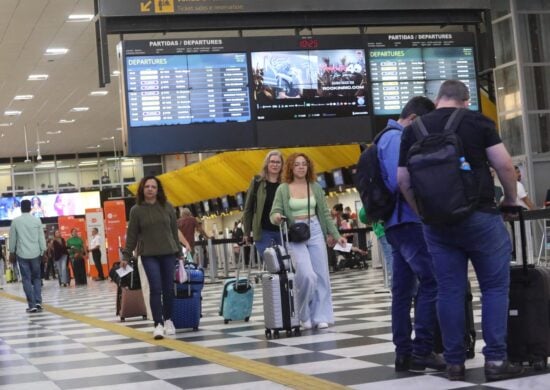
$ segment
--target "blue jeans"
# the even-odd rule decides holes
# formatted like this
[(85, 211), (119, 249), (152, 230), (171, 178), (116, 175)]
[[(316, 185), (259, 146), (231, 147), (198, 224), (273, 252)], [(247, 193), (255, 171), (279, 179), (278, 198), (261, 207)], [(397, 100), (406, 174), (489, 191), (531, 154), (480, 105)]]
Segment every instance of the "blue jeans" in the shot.
[(506, 360), (506, 347), (509, 283), (509, 271), (512, 248), (510, 238), (500, 215), (476, 212), (458, 224), (447, 226), (423, 226), (429, 250), (434, 260), (434, 267), (439, 288), (437, 305), (439, 318), (445, 351), (444, 356), (448, 364), (463, 364), (465, 360), (464, 338), (465, 326), (465, 296), (467, 285), (468, 259), (471, 259), (479, 284), (482, 296), (482, 329), (485, 345), (483, 353), (487, 361)]
[[(392, 319), (392, 325), (393, 341), (396, 347), (396, 356), (414, 355), (419, 356), (425, 356), (431, 353), (433, 349), (433, 336), (436, 323), (436, 308), (437, 284), (434, 273), (432, 258), (429, 253), (424, 238), (421, 223), (408, 223), (394, 226), (386, 230), (386, 236), (393, 250)], [(414, 325), (415, 335), (414, 341), (411, 340), (412, 323), (410, 315), (412, 300), (416, 295), (416, 305)]]
[(318, 324), (322, 322), (329, 323), (334, 323), (334, 319), (329, 274), (327, 249), (324, 235), (317, 217), (312, 217), (309, 222), (310, 230), (310, 239), (301, 243), (289, 243), (289, 250), (296, 268), (295, 280), (297, 289), (297, 300), (299, 319), (304, 322), (309, 320), (314, 324)]
[(174, 293), (174, 279), (176, 255), (160, 255), (158, 256), (141, 256), (141, 260), (148, 280), (150, 291), (150, 305), (155, 327), (158, 324), (164, 324), (164, 320), (172, 319), (172, 308)]
[(60, 285), (63, 284), (68, 284), (69, 282), (69, 276), (67, 266), (67, 255), (62, 255), (59, 259), (54, 261), (55, 265), (57, 269), (58, 277), (58, 281)]
[(263, 229), (261, 235), (261, 239), (254, 242), (256, 249), (260, 256), (260, 260), (261, 260), (263, 264), (263, 259), (262, 257), (265, 249), (271, 246), (274, 240), (276, 244), (281, 245), (280, 232), (276, 231), (267, 230)]
[(34, 308), (38, 304), (42, 305), (41, 286), (41, 257), (37, 257), (32, 259), (25, 259), (17, 256), (17, 262), (18, 262), (21, 274), (23, 286), (29, 308)]

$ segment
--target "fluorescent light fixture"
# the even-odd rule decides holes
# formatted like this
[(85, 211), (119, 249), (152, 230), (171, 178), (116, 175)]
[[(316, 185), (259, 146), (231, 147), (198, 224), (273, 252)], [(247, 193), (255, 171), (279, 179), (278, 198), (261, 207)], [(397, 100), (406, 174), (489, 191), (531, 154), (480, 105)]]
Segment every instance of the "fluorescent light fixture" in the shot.
[(69, 111), (74, 112), (84, 112), (89, 110), (89, 107), (74, 107)]
[(115, 70), (111, 72), (111, 76), (116, 77), (118, 77), (120, 75), (120, 71), (116, 70)]
[(46, 74), (33, 74), (29, 75), (27, 80), (30, 81), (40, 81), (47, 80), (49, 76)]
[(118, 127), (120, 128), (116, 128), (115, 131), (122, 131), (123, 130), (122, 127)]
[(94, 16), (93, 14), (72, 14), (68, 16), (68, 21), (71, 22), (87, 22), (92, 20)]
[(5, 116), (17, 116), (21, 115), (22, 111), (12, 110), (6, 110), (4, 113)]
[(62, 133), (62, 131), (60, 130), (56, 130), (58, 131), (47, 131), (46, 134), (49, 135), (57, 135)]
[(58, 122), (58, 123), (63, 124), (67, 124), (74, 123), (75, 121), (75, 119), (68, 119), (70, 120), (64, 119), (60, 119)]
[(108, 94), (108, 91), (104, 90), (97, 90), (99, 91), (94, 91), (90, 92), (89, 96), (104, 96)]
[(4, 123), (0, 123), (0, 127), (9, 127), (13, 125), (13, 123), (11, 122), (6, 122)]
[(99, 145), (92, 145), (85, 147), (88, 149), (96, 149), (101, 147), (101, 145), (97, 144)]
[(25, 100), (32, 100), (34, 97), (34, 95), (30, 94), (26, 95), (16, 95), (14, 98), (14, 100), (22, 101)]
[(106, 141), (113, 140), (114, 138), (114, 136), (110, 136), (112, 137), (102, 137), (101, 139), (102, 141)]
[(70, 49), (64, 48), (48, 48), (45, 53), (47, 55), (61, 55), (66, 54), (69, 50)]

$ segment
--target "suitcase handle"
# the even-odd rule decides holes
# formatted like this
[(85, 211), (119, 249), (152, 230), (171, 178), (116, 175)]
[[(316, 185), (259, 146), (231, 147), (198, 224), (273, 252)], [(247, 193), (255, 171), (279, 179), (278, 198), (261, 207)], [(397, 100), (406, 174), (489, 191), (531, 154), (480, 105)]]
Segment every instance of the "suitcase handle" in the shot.
[[(512, 231), (514, 232), (513, 219), (518, 219), (520, 228), (520, 242), (522, 254), (522, 266), (525, 277), (527, 277), (528, 273), (527, 247), (527, 243), (524, 213), (524, 208), (521, 206), (501, 206), (500, 209), (502, 213), (511, 214), (513, 220), (510, 223), (512, 224)], [(513, 240), (514, 249), (515, 247), (515, 236)]]

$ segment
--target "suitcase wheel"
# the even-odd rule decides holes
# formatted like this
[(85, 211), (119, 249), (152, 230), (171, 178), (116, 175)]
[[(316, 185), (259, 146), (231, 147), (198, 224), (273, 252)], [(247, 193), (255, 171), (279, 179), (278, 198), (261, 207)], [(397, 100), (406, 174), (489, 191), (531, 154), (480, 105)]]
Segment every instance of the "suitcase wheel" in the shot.
[(466, 359), (473, 359), (475, 356), (475, 350), (473, 349), (467, 349), (466, 352)]
[(200, 329), (198, 327), (194, 327), (193, 330), (193, 331), (197, 331)]
[(224, 324), (228, 324), (230, 320), (226, 319), (224, 319)]
[(294, 336), (300, 336), (301, 334), (301, 332), (299, 328), (298, 327), (294, 329)]
[(274, 339), (279, 339), (280, 337), (279, 335), (279, 331), (277, 330), (275, 330), (273, 336)]
[(125, 322), (125, 318), (123, 317), (121, 317), (120, 320), (120, 322)]
[(292, 330), (287, 330), (286, 332), (286, 336), (288, 337), (292, 337)]
[(247, 317), (243, 320), (246, 322), (248, 322), (250, 318), (251, 317)]
[(265, 335), (267, 339), (271, 339), (272, 337), (272, 335), (271, 330), (267, 329), (265, 331)]
[(142, 317), (143, 320), (146, 320), (147, 318), (146, 314), (145, 316), (144, 314)]

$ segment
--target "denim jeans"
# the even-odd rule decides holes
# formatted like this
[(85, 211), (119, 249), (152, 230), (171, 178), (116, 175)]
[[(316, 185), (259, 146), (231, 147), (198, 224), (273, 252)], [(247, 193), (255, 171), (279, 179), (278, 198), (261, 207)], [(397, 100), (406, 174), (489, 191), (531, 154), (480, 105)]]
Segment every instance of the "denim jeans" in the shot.
[(281, 245), (280, 232), (276, 231), (267, 230), (263, 229), (262, 232), (261, 239), (257, 241), (254, 241), (255, 246), (257, 251), (260, 256), (261, 261), (263, 264), (263, 259), (262, 257), (265, 249), (271, 246), (273, 241), (279, 245)]
[(141, 260), (149, 283), (150, 295), (150, 305), (155, 327), (158, 323), (163, 324), (165, 320), (172, 318), (172, 308), (174, 292), (174, 279), (176, 255), (160, 255), (158, 256), (141, 256)]
[[(393, 226), (386, 231), (386, 236), (393, 250), (392, 318), (392, 325), (393, 341), (396, 347), (396, 356), (414, 355), (419, 356), (425, 356), (431, 353), (433, 349), (433, 336), (436, 323), (436, 308), (437, 284), (434, 273), (432, 258), (429, 253), (424, 238), (421, 223), (407, 223)], [(414, 323), (415, 337), (414, 341), (411, 340), (412, 323), (410, 315), (412, 300), (416, 295), (416, 306)]]
[(437, 305), (445, 352), (445, 358), (448, 364), (463, 364), (465, 360), (464, 338), (465, 326), (465, 298), (467, 283), (468, 259), (471, 259), (479, 284), (482, 296), (482, 329), (485, 346), (482, 350), (486, 360), (495, 361), (506, 359), (506, 347), (510, 262), (512, 248), (510, 238), (500, 215), (476, 212), (458, 224), (446, 226), (424, 226), (424, 231), (429, 250), (434, 260), (434, 267), (439, 287)]
[(310, 230), (310, 239), (301, 243), (289, 243), (289, 248), (296, 271), (295, 279), (297, 290), (297, 301), (299, 317), (301, 321), (311, 321), (314, 325), (322, 322), (329, 323), (333, 323), (334, 319), (329, 274), (327, 248), (324, 235), (317, 217), (312, 217), (309, 222)]
[(38, 304), (42, 305), (41, 286), (41, 257), (37, 257), (32, 259), (25, 259), (17, 256), (17, 262), (18, 262), (21, 274), (23, 286), (29, 308), (33, 308)]
[(67, 266), (67, 255), (63, 255), (57, 260), (55, 260), (55, 265), (57, 269), (58, 277), (59, 284), (68, 284), (69, 282), (69, 276)]

